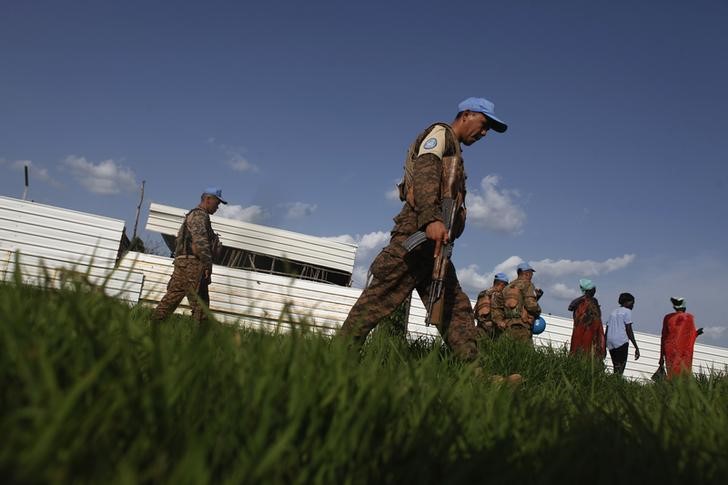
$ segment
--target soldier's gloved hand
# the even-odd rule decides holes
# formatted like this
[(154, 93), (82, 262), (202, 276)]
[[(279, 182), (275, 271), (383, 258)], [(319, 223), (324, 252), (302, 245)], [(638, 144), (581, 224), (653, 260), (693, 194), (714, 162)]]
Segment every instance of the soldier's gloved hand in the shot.
[(697, 329), (697, 336), (699, 336), (703, 334), (704, 333), (704, 329), (702, 327)]
[(535, 290), (537, 300), (541, 298), (542, 297), (544, 292), (543, 291), (543, 290), (539, 288)]
[(204, 272), (204, 276), (203, 276), (208, 285), (211, 284), (211, 270), (207, 269)]

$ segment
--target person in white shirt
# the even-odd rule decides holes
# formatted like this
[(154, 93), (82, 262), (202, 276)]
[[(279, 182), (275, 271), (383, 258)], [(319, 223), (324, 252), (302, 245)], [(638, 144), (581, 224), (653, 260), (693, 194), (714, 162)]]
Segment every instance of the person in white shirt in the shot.
[(621, 376), (624, 372), (628, 356), (629, 346), (629, 341), (631, 341), (635, 348), (635, 360), (639, 360), (640, 352), (635, 339), (632, 327), (633, 323), (632, 316), (632, 310), (634, 306), (635, 300), (634, 296), (629, 293), (621, 293), (618, 300), (620, 307), (616, 309), (611, 313), (606, 325), (605, 335), (608, 349), (613, 363), (614, 373)]

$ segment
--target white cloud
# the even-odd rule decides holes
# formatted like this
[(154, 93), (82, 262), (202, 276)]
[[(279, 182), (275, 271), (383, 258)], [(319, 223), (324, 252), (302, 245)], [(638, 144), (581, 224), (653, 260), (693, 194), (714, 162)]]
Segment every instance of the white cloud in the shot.
[(603, 261), (562, 259), (557, 261), (546, 259), (539, 261), (534, 261), (530, 263), (534, 268), (540, 277), (561, 277), (569, 275), (588, 276), (594, 276), (615, 271), (626, 267), (635, 261), (636, 256), (633, 254), (626, 254), (620, 257), (612, 258)]
[(364, 288), (367, 283), (367, 279), (368, 275), (369, 265), (355, 265), (353, 269), (352, 280), (352, 286), (360, 288)]
[(359, 238), (358, 242), (359, 246), (359, 250), (367, 254), (377, 252), (385, 246), (389, 242), (390, 236), (389, 232), (378, 231), (374, 232), (368, 233)]
[(353, 236), (346, 234), (344, 235), (323, 237), (323, 239), (350, 244), (357, 244), (357, 239)]
[(325, 239), (340, 242), (357, 245), (357, 260), (363, 260), (371, 257), (385, 246), (386, 246), (390, 238), (390, 232), (376, 231), (362, 235), (358, 234), (354, 236), (348, 234), (329, 237), (325, 237)]
[(122, 191), (133, 191), (137, 189), (137, 184), (134, 172), (130, 169), (119, 164), (111, 159), (102, 161), (97, 164), (87, 161), (85, 157), (68, 156), (63, 163), (64, 166), (69, 168), (71, 173), (78, 183), (91, 192), (102, 195), (116, 194)]
[[(9, 168), (16, 171), (21, 172), (23, 171), (26, 164), (29, 168), (29, 181), (31, 185), (36, 179), (50, 184), (56, 186), (60, 185), (51, 175), (49, 170), (45, 167), (34, 163), (30, 160), (20, 160), (8, 161), (0, 158), (0, 165), (5, 165)], [(22, 179), (18, 180), (22, 183)]]
[(225, 154), (227, 158), (225, 162), (227, 165), (235, 171), (244, 172), (259, 173), (260, 171), (259, 167), (247, 159), (243, 154), (246, 150), (243, 148), (217, 143), (215, 137), (209, 137), (207, 140), (208, 143)]
[(548, 291), (549, 295), (558, 300), (564, 300), (569, 301), (580, 296), (580, 292), (575, 289), (568, 286), (562, 283), (557, 283), (550, 286)]
[[(575, 288), (556, 280), (568, 276), (578, 277), (589, 276), (594, 276), (624, 268), (635, 260), (635, 255), (625, 255), (618, 258), (611, 258), (601, 262), (589, 260), (576, 261), (572, 260), (565, 260), (553, 261), (549, 259), (529, 262), (536, 269), (535, 279), (536, 286), (543, 286), (548, 289), (547, 295), (556, 299), (562, 300), (571, 299), (580, 295)], [(512, 281), (517, 275), (516, 267), (525, 260), (518, 256), (511, 256), (494, 267), (492, 271), (480, 274), (478, 266), (473, 264), (457, 270), (458, 277), (463, 288), (468, 292), (473, 294), (491, 286), (495, 274), (503, 271)]]
[(317, 209), (317, 204), (312, 204), (300, 202), (292, 202), (294, 203), (281, 204), (281, 208), (282, 207), (286, 208), (286, 213), (285, 217), (291, 219), (300, 219), (304, 217), (312, 215)]
[(353, 286), (358, 287), (363, 287), (366, 282), (366, 278), (368, 270), (374, 258), (379, 252), (384, 247), (388, 244), (390, 237), (390, 232), (376, 231), (366, 234), (353, 236), (348, 234), (325, 238), (330, 240), (358, 245), (352, 279)]
[(399, 190), (398, 186), (397, 185), (401, 181), (397, 180), (394, 183), (394, 187), (393, 187), (385, 193), (385, 196), (387, 200), (398, 201), (400, 201)]
[(11, 167), (18, 171), (22, 171), (26, 165), (29, 167), (29, 178), (31, 182), (35, 178), (45, 182), (54, 182), (47, 168), (36, 165), (32, 161), (28, 160), (18, 160), (11, 163)]
[(494, 270), (489, 274), (489, 279), (492, 279), (496, 273), (500, 272), (504, 273), (509, 276), (509, 280), (516, 277), (516, 269), (518, 265), (525, 261), (518, 256), (512, 256), (495, 266)]
[(704, 327), (704, 334), (707, 338), (712, 340), (719, 339), (724, 336), (728, 335), (728, 327), (716, 326), (709, 327)]
[(495, 231), (516, 234), (521, 232), (526, 220), (526, 213), (514, 202), (519, 196), (518, 191), (505, 189), (499, 190), (498, 185), (500, 181), (499, 177), (495, 175), (487, 175), (481, 182), (482, 194), (475, 190), (469, 191), (466, 198), (466, 203), (468, 210), (468, 222)]
[(492, 284), (493, 279), (488, 277), (488, 275), (478, 273), (479, 266), (472, 264), (466, 267), (458, 269), (457, 272), (458, 279), (462, 287), (478, 292), (490, 287)]
[(228, 164), (233, 170), (241, 172), (251, 172), (255, 173), (259, 172), (259, 168), (255, 165), (249, 162), (248, 160), (241, 156), (240, 156), (230, 158), (227, 162)]
[(268, 214), (262, 207), (255, 205), (244, 207), (240, 205), (220, 205), (215, 215), (225, 218), (233, 219), (245, 222), (257, 223), (267, 218)]
[(512, 256), (495, 266), (492, 271), (484, 273), (479, 273), (479, 266), (474, 264), (461, 268), (457, 269), (457, 275), (460, 283), (465, 291), (474, 295), (484, 289), (491, 287), (494, 277), (496, 273), (502, 272), (509, 276), (509, 280), (515, 277), (516, 270), (516, 266), (523, 261), (519, 256)]

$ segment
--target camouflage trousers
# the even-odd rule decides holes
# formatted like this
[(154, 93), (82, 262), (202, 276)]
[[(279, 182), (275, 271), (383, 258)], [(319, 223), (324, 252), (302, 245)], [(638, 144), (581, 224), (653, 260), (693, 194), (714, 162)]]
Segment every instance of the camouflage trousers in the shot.
[[(408, 254), (402, 246), (405, 236), (395, 236), (375, 259), (370, 268), (372, 279), (352, 308), (339, 333), (361, 345), (371, 330), (375, 328), (381, 319), (389, 315), (416, 289), (421, 299), (426, 302), (428, 298), (434, 260), (433, 255), (435, 245), (428, 241)], [(443, 323), (438, 329), (444, 340), (457, 356), (464, 360), (474, 360), (477, 356), (477, 331), (474, 324), (472, 307), (469, 299), (460, 287), (453, 265), (449, 263), (443, 289), (445, 301)]]
[(503, 334), (514, 340), (521, 341), (525, 342), (533, 346), (531, 327), (523, 323), (520, 320), (515, 322), (506, 322), (506, 328), (502, 330)]
[(205, 306), (209, 306), (208, 282), (204, 277), (204, 268), (201, 262), (195, 258), (175, 258), (174, 263), (174, 270), (167, 287), (167, 292), (155, 309), (152, 315), (152, 320), (159, 321), (166, 319), (178, 306), (184, 297), (187, 297), (192, 313), (192, 317), (199, 322), (203, 321), (206, 317), (201, 301)]
[(479, 338), (488, 338), (494, 340), (498, 338), (502, 334), (502, 330), (497, 327), (492, 321), (488, 320), (476, 320), (476, 329), (477, 329)]

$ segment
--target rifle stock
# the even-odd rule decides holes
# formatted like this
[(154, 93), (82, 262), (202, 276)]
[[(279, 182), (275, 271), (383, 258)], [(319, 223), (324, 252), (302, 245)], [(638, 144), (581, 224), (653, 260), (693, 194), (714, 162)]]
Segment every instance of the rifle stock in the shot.
[(429, 290), (429, 294), (427, 306), (426, 326), (434, 325), (438, 326), (443, 323), (444, 311), (444, 281), (446, 276), (453, 247), (452, 243), (443, 246), (439, 257), (435, 259), (435, 263), (433, 268), (432, 279)]

